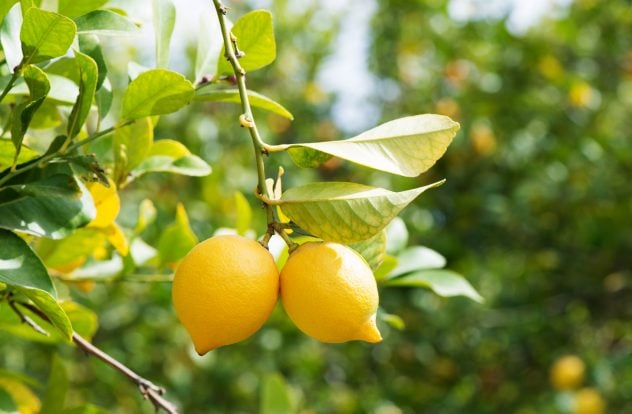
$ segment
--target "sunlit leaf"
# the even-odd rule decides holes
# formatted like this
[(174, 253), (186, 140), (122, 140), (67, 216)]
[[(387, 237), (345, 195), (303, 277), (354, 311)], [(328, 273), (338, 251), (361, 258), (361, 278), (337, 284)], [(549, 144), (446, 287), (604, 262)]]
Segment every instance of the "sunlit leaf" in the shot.
[(184, 257), (198, 242), (198, 238), (193, 232), (190, 227), (188, 217), (182, 204), (177, 205), (176, 220), (164, 229), (158, 242), (158, 253), (162, 264), (174, 264)]
[[(10, 9), (4, 18), (0, 27), (0, 40), (5, 59), (10, 72), (13, 73), (15, 68), (19, 65), (23, 58), (21, 41), (20, 40), (20, 33), (22, 22), (22, 16), (20, 4), (15, 4), (12, 6), (8, 4), (5, 5)], [(8, 3), (16, 3), (16, 2), (11, 1)]]
[(37, 251), (47, 267), (63, 273), (67, 273), (84, 263), (87, 257), (104, 244), (106, 237), (98, 229), (85, 227), (77, 230), (65, 238), (59, 240), (43, 239), (37, 244)]
[(156, 51), (156, 67), (167, 67), (169, 59), (169, 48), (176, 18), (176, 10), (174, 5), (171, 0), (152, 0), (153, 10), (153, 24), (155, 33)]
[(184, 145), (177, 141), (166, 139), (162, 139), (153, 144), (146, 158), (142, 161), (140, 165), (131, 172), (133, 178), (152, 172), (166, 172), (191, 176), (205, 176), (211, 173), (211, 168), (204, 160), (192, 154)]
[(92, 58), (75, 50), (75, 58), (79, 72), (79, 93), (68, 119), (67, 130), (67, 134), (70, 138), (74, 138), (80, 131), (90, 111), (91, 106), (94, 99), (98, 77), (98, 70), (96, 62)]
[(117, 13), (107, 10), (94, 10), (75, 19), (77, 27), (77, 33), (82, 34), (92, 34), (112, 36), (121, 35), (128, 35), (139, 30), (137, 26), (128, 18)]
[(98, 37), (90, 34), (78, 35), (80, 51), (94, 60), (97, 66), (98, 70), (96, 89), (99, 90), (106, 78), (107, 72), (107, 66)]
[[(195, 100), (200, 101), (210, 101), (236, 103), (239, 104), (241, 101), (238, 89), (226, 89), (214, 90), (208, 87), (198, 89), (196, 92)], [(285, 108), (280, 104), (264, 95), (248, 90), (247, 94), (251, 105), (271, 112), (291, 120), (294, 119), (293, 115)]]
[(112, 142), (115, 162), (115, 180), (120, 183), (124, 180), (129, 172), (140, 164), (147, 156), (153, 144), (154, 130), (150, 118), (146, 117), (136, 121), (129, 125), (116, 129)]
[(408, 242), (409, 234), (404, 220), (399, 217), (394, 218), (386, 228), (387, 242), (386, 249), (388, 253), (395, 254), (402, 250), (407, 246)]
[(388, 280), (384, 285), (392, 287), (420, 287), (430, 289), (440, 296), (448, 297), (459, 296), (465, 296), (475, 301), (482, 303), (484, 300), (480, 295), (463, 276), (453, 271), (441, 269), (432, 269), (419, 271), (406, 275)]
[(398, 262), (397, 266), (389, 275), (389, 277), (394, 277), (419, 270), (432, 269), (439, 269), (445, 267), (446, 263), (446, 259), (439, 253), (426, 247), (420, 246), (414, 246), (406, 249), (397, 256)]
[(294, 222), (312, 234), (328, 241), (333, 241), (345, 244), (367, 239), (377, 234), (407, 205), (419, 195), (428, 189), (441, 185), (445, 181), (441, 181), (426, 186), (398, 193), (383, 189), (353, 183), (331, 182), (319, 182), (293, 188), (285, 192), (278, 203), (285, 214)]
[(374, 272), (380, 265), (385, 257), (386, 251), (385, 249), (386, 245), (386, 234), (384, 230), (378, 233), (374, 236), (368, 239), (350, 244), (349, 246), (359, 253), (367, 262)]
[[(270, 12), (265, 10), (256, 10), (248, 13), (239, 18), (232, 28), (232, 34), (236, 37), (239, 50), (245, 54), (239, 59), (239, 63), (245, 71), (252, 71), (263, 67), (273, 62), (276, 57), (276, 46), (273, 29), (272, 16)], [(225, 50), (223, 47), (218, 60), (217, 75), (219, 76), (232, 74), (233, 70), (230, 64), (225, 57)]]
[[(4, 170), (12, 165), (15, 155), (16, 150), (11, 140), (0, 139), (0, 171)], [(18, 165), (33, 159), (40, 155), (26, 146), (22, 146), (22, 149), (18, 157), (17, 162)]]
[(383, 312), (378, 312), (378, 318), (382, 321), (386, 323), (390, 326), (398, 330), (402, 330), (405, 329), (405, 324), (403, 320), (400, 316)]
[(21, 151), (22, 141), (27, 130), (35, 113), (42, 104), (47, 95), (50, 90), (50, 84), (46, 75), (43, 71), (36, 66), (32, 65), (28, 65), (23, 71), (24, 78), (29, 90), (29, 95), (27, 99), (19, 104), (14, 110), (11, 131), (11, 137), (18, 153)]
[(320, 142), (288, 145), (288, 152), (297, 165), (307, 167), (316, 167), (329, 158), (323, 155), (335, 156), (371, 168), (403, 176), (414, 177), (424, 172), (434, 165), (436, 161), (442, 157), (459, 128), (459, 124), (447, 117), (439, 115), (426, 114), (402, 118), (385, 123), (348, 140)]
[(32, 7), (25, 12), (23, 22), (20, 34), (20, 38), (22, 43), (23, 61), (24, 65), (45, 61), (65, 54), (73, 42), (77, 29), (75, 23), (66, 16)]
[(71, 18), (74, 18), (83, 15), (101, 7), (106, 4), (110, 0), (58, 0), (58, 12)]
[(123, 97), (122, 110), (122, 117), (125, 119), (134, 119), (148, 116), (166, 114), (176, 111), (189, 103), (194, 95), (194, 89), (191, 83), (179, 73), (163, 69), (152, 69), (141, 74), (130, 83)]

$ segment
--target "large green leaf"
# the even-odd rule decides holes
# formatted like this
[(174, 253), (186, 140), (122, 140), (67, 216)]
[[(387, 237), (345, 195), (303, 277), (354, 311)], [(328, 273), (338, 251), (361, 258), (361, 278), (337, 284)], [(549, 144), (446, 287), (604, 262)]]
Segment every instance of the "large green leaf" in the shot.
[(22, 43), (23, 61), (24, 64), (37, 63), (61, 56), (65, 54), (74, 40), (77, 28), (74, 22), (66, 16), (32, 7), (26, 11), (23, 22), (20, 34), (20, 38)]
[(91, 34), (115, 36), (118, 35), (126, 35), (139, 31), (138, 27), (128, 18), (117, 13), (107, 10), (95, 10), (75, 19), (77, 26), (77, 33), (82, 34)]
[[(239, 60), (240, 64), (245, 71), (252, 71), (265, 66), (273, 62), (276, 57), (276, 46), (273, 29), (272, 16), (270, 12), (265, 10), (254, 10), (240, 17), (232, 28), (232, 34), (236, 37), (239, 50), (245, 54)], [(225, 57), (225, 48), (222, 48), (218, 61), (217, 76), (234, 74), (232, 67)]]
[(403, 176), (414, 177), (428, 170), (445, 152), (459, 128), (459, 124), (445, 116), (428, 114), (402, 118), (385, 123), (348, 140), (322, 142), (286, 145), (286, 149), (296, 164), (303, 167), (317, 167), (331, 156), (335, 156), (371, 168)]
[(384, 189), (354, 183), (332, 182), (319, 182), (293, 188), (285, 192), (280, 200), (274, 201), (290, 219), (304, 229), (324, 240), (347, 244), (367, 239), (376, 235), (407, 205), (425, 190), (441, 185), (445, 181), (441, 181), (422, 187), (397, 193)]
[(144, 72), (137, 77), (129, 84), (128, 88), (123, 97), (122, 112), (123, 119), (135, 119), (147, 116), (160, 115), (170, 113), (176, 111), (189, 103), (193, 97), (195, 92), (191, 83), (179, 73), (163, 69), (155, 69)]
[(58, 12), (71, 18), (74, 18), (83, 15), (101, 7), (106, 4), (110, 0), (58, 0)]
[(431, 269), (418, 271), (404, 276), (391, 279), (385, 282), (384, 286), (399, 287), (421, 287), (430, 289), (439, 295), (444, 297), (465, 296), (475, 301), (483, 303), (484, 299), (480, 295), (463, 276), (453, 271), (440, 269)]
[(25, 232), (33, 235), (57, 239), (64, 237), (77, 228), (84, 226), (95, 217), (96, 212), (90, 195), (81, 182), (75, 178), (71, 169), (67, 164), (52, 164), (43, 169), (35, 169), (12, 180), (0, 191), (0, 228)]
[[(195, 99), (197, 101), (211, 101), (237, 103), (241, 103), (240, 95), (238, 89), (228, 89), (214, 90), (207, 87), (197, 89)], [(264, 95), (248, 90), (247, 94), (251, 105), (277, 114), (291, 120), (294, 119), (293, 115), (284, 107), (280, 104)]]
[(79, 133), (90, 111), (91, 106), (94, 99), (98, 77), (98, 70), (96, 62), (89, 56), (75, 50), (75, 57), (79, 73), (79, 94), (73, 107), (70, 115), (68, 119), (67, 130), (67, 135), (72, 139)]
[(126, 126), (116, 129), (112, 143), (115, 162), (115, 179), (118, 183), (124, 181), (128, 173), (142, 162), (148, 154), (152, 146), (154, 134), (153, 125), (150, 118), (146, 117)]
[(261, 388), (260, 414), (288, 414), (295, 413), (296, 409), (293, 395), (284, 378), (279, 373), (273, 373), (265, 376)]
[(21, 286), (28, 289), (37, 289), (46, 292), (54, 297), (57, 295), (53, 284), (44, 266), (38, 256), (34, 253), (26, 242), (14, 233), (6, 230), (0, 229), (0, 245), (3, 247), (0, 250), (0, 281), (11, 286)]
[(28, 65), (23, 71), (23, 75), (29, 91), (29, 95), (27, 99), (14, 108), (14, 112), (11, 131), (12, 139), (18, 155), (19, 154), (24, 136), (36, 112), (42, 104), (47, 95), (50, 90), (50, 84), (46, 75), (43, 71), (36, 66), (32, 65)]
[(149, 172), (166, 172), (191, 176), (205, 176), (211, 173), (211, 167), (202, 159), (194, 155), (180, 142), (168, 139), (163, 139), (153, 143), (146, 158), (135, 168), (131, 172), (133, 178), (135, 178)]
[(153, 0), (153, 24), (155, 33), (156, 51), (156, 67), (167, 67), (169, 59), (169, 48), (176, 18), (176, 10), (174, 5), (171, 0)]

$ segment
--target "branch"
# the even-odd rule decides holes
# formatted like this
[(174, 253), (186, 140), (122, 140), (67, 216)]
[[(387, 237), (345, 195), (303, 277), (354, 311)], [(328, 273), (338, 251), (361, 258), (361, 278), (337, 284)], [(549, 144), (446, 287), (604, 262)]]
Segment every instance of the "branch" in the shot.
[[(143, 397), (151, 402), (157, 411), (161, 409), (170, 414), (178, 414), (178, 409), (174, 404), (162, 397), (165, 392), (165, 389), (140, 376), (121, 362), (115, 359), (94, 345), (73, 330), (72, 339), (77, 346), (85, 352), (99, 359), (112, 367), (121, 373), (137, 385)], [(21, 302), (17, 302), (9, 298), (9, 304), (13, 310), (20, 318), (25, 323), (38, 332), (48, 336), (49, 334), (16, 306), (18, 304), (34, 313), (47, 322), (51, 323), (50, 318), (38, 308), (30, 303)]]

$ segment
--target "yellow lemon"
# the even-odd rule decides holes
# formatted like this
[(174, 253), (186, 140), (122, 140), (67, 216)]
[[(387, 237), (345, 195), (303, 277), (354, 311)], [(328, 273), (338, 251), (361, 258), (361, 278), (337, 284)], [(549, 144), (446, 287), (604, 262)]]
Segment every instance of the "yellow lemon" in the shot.
[(591, 388), (583, 388), (576, 393), (574, 403), (573, 414), (604, 414), (606, 409), (606, 404), (598, 391)]
[(120, 200), (117, 191), (116, 186), (112, 180), (109, 180), (109, 188), (98, 182), (90, 182), (86, 184), (86, 186), (91, 194), (97, 212), (96, 216), (89, 224), (89, 226), (96, 227), (107, 227), (115, 221), (120, 209)]
[(554, 388), (560, 390), (566, 390), (575, 388), (581, 385), (584, 379), (585, 367), (584, 362), (578, 357), (574, 355), (565, 355), (556, 360), (551, 369), (550, 374), (550, 381)]
[(288, 315), (301, 331), (314, 338), (323, 342), (337, 343), (355, 340), (361, 340), (369, 342), (378, 342), (382, 340), (376, 325), (376, 313), (378, 305), (378, 294), (376, 282), (369, 266), (361, 256), (350, 248), (339, 244), (327, 242), (310, 242), (302, 245), (292, 253), (283, 268), (280, 277), (282, 303)]
[(274, 307), (278, 297), (279, 277), (278, 271), (272, 255), (257, 242), (240, 236), (224, 235), (210, 238), (196, 245), (182, 260), (176, 270), (173, 282), (172, 295), (176, 313), (192, 338), (196, 351), (201, 355), (218, 347), (238, 342), (247, 338), (257, 331), (268, 318)]

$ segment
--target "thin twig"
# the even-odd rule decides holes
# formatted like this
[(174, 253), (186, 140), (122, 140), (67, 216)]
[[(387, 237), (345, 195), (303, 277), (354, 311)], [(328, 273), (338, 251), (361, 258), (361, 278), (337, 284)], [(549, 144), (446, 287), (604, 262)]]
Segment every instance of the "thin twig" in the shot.
[[(99, 359), (112, 367), (121, 373), (137, 385), (144, 398), (150, 401), (157, 411), (161, 409), (170, 414), (178, 414), (177, 406), (161, 396), (166, 392), (164, 388), (157, 385), (141, 376), (125, 365), (94, 345), (73, 330), (72, 339), (75, 344), (86, 353)], [(15, 302), (9, 299), (9, 304), (16, 314), (26, 323), (38, 332), (48, 335), (48, 333), (17, 308), (16, 303), (31, 311), (50, 324), (51, 322), (50, 318), (38, 308), (30, 303), (22, 302)]]

